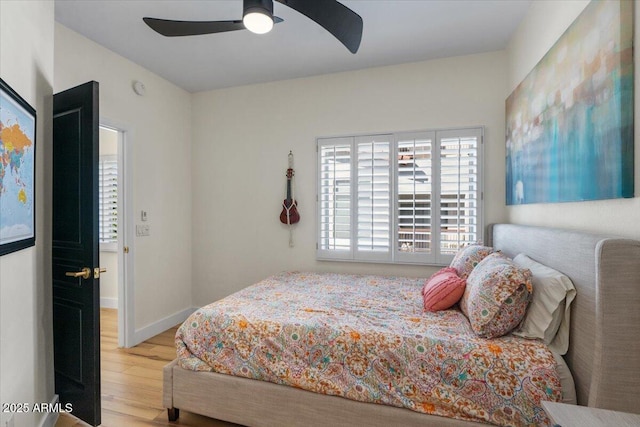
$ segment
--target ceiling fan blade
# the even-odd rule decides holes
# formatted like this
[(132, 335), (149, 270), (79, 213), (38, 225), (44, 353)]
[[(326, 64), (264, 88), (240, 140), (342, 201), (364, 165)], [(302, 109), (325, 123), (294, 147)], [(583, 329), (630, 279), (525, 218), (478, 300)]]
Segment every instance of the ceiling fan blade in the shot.
[[(242, 21), (243, 20), (216, 21), (183, 21), (169, 20), (146, 17), (142, 18), (149, 27), (160, 34), (168, 37), (181, 36), (201, 35), (215, 33), (225, 32), (246, 29)], [(274, 24), (284, 21), (281, 18), (273, 16)]]
[(301, 13), (317, 23), (332, 34), (354, 54), (358, 51), (362, 39), (363, 23), (362, 18), (356, 13), (342, 4), (335, 0), (275, 0)]

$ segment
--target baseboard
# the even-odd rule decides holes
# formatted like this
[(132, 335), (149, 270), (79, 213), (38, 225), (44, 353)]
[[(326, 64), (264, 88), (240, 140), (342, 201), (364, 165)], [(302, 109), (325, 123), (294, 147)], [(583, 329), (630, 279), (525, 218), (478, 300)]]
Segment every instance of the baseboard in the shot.
[(100, 300), (100, 308), (118, 309), (118, 299), (116, 298), (101, 297)]
[[(48, 412), (41, 420), (39, 427), (54, 427), (59, 417), (59, 412)], [(55, 407), (59, 400), (59, 396), (56, 394), (54, 394), (53, 398), (50, 403), (51, 403), (51, 407)]]
[(187, 319), (187, 317), (193, 313), (198, 308), (191, 307), (159, 320), (153, 323), (135, 331), (133, 338), (133, 345), (136, 345), (171, 328)]

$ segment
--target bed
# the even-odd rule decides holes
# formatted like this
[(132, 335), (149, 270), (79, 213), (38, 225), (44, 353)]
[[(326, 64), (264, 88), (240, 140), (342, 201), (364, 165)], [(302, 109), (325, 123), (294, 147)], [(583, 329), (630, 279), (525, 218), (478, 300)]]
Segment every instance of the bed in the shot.
[[(510, 257), (522, 253), (569, 276), (577, 289), (577, 297), (572, 305), (571, 340), (565, 359), (572, 372), (579, 404), (629, 412), (638, 412), (640, 407), (640, 341), (636, 339), (640, 330), (640, 241), (611, 238), (572, 231), (503, 224), (488, 227), (489, 243)], [(248, 426), (359, 425), (385, 426), (390, 425), (487, 425), (479, 423), (430, 415), (399, 407), (361, 402), (331, 395), (319, 394), (275, 383), (211, 372), (200, 372), (180, 367), (177, 360), (164, 367), (163, 405), (168, 409), (170, 419), (178, 417), (180, 409)]]

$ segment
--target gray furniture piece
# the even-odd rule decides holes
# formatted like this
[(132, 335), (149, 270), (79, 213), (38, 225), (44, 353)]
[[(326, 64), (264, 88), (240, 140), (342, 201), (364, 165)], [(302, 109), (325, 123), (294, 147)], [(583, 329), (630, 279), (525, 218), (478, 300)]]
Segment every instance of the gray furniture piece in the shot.
[(636, 427), (640, 426), (640, 415), (577, 405), (571, 405), (553, 402), (543, 402), (543, 408), (553, 423), (566, 427), (608, 427), (612, 426), (619, 427)]
[[(640, 412), (640, 241), (602, 236), (575, 231), (507, 224), (489, 226), (488, 243), (512, 257), (522, 252), (539, 262), (562, 272), (572, 279), (578, 293), (572, 305), (570, 347), (565, 359), (573, 374), (579, 405), (636, 413)], [(168, 410), (170, 418), (178, 416), (178, 408), (215, 418), (249, 426), (387, 426), (392, 425), (415, 426), (478, 426), (487, 425), (422, 414), (406, 409), (354, 401), (339, 397), (323, 395), (281, 385), (209, 372), (197, 372), (181, 369), (174, 360), (164, 368), (163, 404)]]

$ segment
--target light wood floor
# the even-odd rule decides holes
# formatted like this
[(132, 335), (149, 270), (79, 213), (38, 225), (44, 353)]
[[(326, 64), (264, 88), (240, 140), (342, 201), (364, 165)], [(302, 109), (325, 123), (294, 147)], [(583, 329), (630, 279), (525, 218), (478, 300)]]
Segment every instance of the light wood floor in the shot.
[[(174, 339), (177, 326), (146, 341), (130, 349), (117, 348), (117, 311), (113, 309), (101, 309), (101, 347), (102, 417), (102, 427), (147, 427), (170, 426), (211, 427), (231, 427), (237, 425), (182, 411), (177, 422), (173, 423), (168, 422), (166, 409), (162, 405), (162, 367), (176, 357)], [(54, 427), (70, 427), (87, 426), (87, 424), (67, 414), (62, 414)]]

